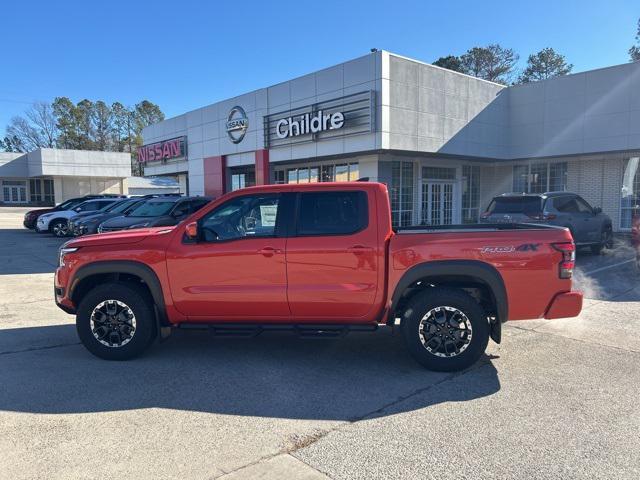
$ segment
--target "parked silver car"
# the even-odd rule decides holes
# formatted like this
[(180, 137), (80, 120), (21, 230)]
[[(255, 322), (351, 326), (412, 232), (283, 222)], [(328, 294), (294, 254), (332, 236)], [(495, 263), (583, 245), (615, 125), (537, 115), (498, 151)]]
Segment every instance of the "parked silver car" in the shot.
[(570, 230), (575, 242), (578, 247), (589, 246), (594, 254), (599, 254), (603, 248), (611, 248), (613, 240), (612, 233), (612, 223), (610, 217), (602, 212), (601, 208), (590, 206), (583, 198), (576, 194), (568, 192), (548, 192), (539, 194), (506, 193), (493, 198), (486, 212), (481, 215), (480, 223), (537, 223), (551, 225), (564, 226)]

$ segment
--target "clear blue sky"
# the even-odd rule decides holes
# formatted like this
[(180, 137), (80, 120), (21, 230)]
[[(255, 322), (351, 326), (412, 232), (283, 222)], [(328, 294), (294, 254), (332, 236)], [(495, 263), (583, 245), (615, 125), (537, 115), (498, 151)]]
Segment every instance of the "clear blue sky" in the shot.
[(639, 1), (556, 1), (539, 0), (523, 3), (511, 1), (377, 1), (321, 0), (313, 2), (276, 0), (143, 2), (111, 0), (103, 2), (9, 0), (3, 4), (0, 36), (3, 45), (0, 74), (0, 135), (12, 115), (20, 114), (33, 100), (51, 100), (56, 96), (67, 96), (76, 102), (84, 98), (131, 104), (145, 98), (160, 105), (167, 117), (366, 54), (372, 46), (429, 62), (448, 54), (460, 54), (472, 47), (496, 42), (519, 52), (523, 64), (529, 54), (549, 45), (568, 57), (575, 72), (627, 62), (627, 49), (633, 44), (640, 7)]

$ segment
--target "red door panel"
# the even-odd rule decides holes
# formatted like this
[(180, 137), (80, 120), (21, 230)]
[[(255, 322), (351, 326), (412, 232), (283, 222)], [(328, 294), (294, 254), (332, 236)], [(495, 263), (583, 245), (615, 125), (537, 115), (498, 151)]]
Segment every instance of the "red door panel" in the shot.
[(288, 318), (290, 314), (287, 299), (285, 249), (287, 241), (283, 238), (244, 238), (237, 240), (215, 243), (183, 244), (179, 241), (167, 254), (167, 266), (173, 300), (176, 307), (180, 312), (190, 317), (229, 319), (235, 321), (255, 321), (259, 318), (280, 317)]
[[(380, 266), (375, 218), (375, 204), (372, 196), (368, 200), (365, 194), (364, 205), (353, 205), (357, 212), (364, 210), (365, 224), (361, 230), (351, 234), (334, 233), (323, 235), (304, 234), (298, 231), (297, 235), (289, 238), (287, 244), (288, 299), (292, 315), (295, 319), (304, 318), (320, 321), (332, 319), (359, 319), (367, 316), (375, 305), (378, 288)], [(329, 230), (344, 221), (344, 217), (333, 213), (336, 202), (316, 197), (306, 207), (302, 199), (298, 211), (298, 227), (315, 215), (317, 219), (316, 225), (311, 225), (310, 229), (317, 228), (321, 230), (325, 225)], [(346, 198), (343, 203), (351, 200)]]

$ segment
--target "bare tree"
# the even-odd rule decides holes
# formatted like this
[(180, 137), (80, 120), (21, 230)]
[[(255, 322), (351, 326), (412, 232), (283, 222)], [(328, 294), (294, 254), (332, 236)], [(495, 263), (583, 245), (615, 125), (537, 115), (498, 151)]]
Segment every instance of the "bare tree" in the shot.
[(464, 54), (460, 58), (463, 69), (468, 74), (487, 80), (504, 84), (509, 84), (515, 72), (515, 66), (520, 56), (511, 49), (504, 48), (497, 44), (492, 44), (485, 47), (475, 47), (469, 50)]
[(57, 145), (58, 129), (57, 131), (56, 121), (51, 104), (44, 102), (36, 102), (25, 112), (24, 116), (16, 116), (12, 118), (9, 125), (6, 129), (6, 137), (12, 140), (14, 148), (18, 148), (22, 151), (28, 151), (40, 148), (52, 148)]
[(630, 48), (628, 52), (630, 56), (630, 61), (640, 61), (640, 18), (638, 21), (637, 28), (637, 32), (635, 37), (636, 43), (636, 45), (634, 45)]

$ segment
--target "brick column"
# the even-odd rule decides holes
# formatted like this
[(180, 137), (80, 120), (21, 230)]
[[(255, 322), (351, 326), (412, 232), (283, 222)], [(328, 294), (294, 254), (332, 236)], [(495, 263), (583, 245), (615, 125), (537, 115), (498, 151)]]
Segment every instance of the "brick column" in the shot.
[(255, 171), (256, 185), (266, 185), (270, 183), (269, 155), (269, 150), (265, 149), (261, 149), (255, 151)]
[(214, 156), (203, 159), (204, 179), (205, 196), (218, 197), (225, 193), (226, 189), (226, 156)]

